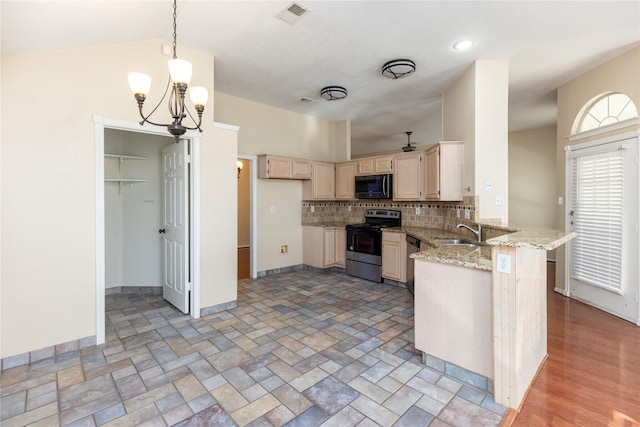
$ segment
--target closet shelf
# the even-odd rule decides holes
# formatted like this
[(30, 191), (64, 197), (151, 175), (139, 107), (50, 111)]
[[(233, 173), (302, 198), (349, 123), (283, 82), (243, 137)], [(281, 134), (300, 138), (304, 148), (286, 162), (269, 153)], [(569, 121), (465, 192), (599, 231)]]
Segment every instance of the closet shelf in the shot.
[(138, 179), (117, 178), (116, 178), (105, 178), (104, 182), (116, 182), (125, 183), (144, 182), (148, 182), (148, 180)]
[(121, 160), (119, 161), (128, 160), (145, 160), (149, 159), (147, 157), (137, 156), (124, 155), (114, 154), (106, 154), (105, 152), (104, 157), (109, 158), (116, 158)]

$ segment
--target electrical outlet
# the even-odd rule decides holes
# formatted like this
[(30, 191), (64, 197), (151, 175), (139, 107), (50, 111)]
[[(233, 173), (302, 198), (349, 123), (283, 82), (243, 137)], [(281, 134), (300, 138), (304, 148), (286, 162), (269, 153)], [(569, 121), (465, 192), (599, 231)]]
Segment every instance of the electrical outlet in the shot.
[(563, 205), (563, 203), (564, 201), (562, 196), (561, 196), (559, 197), (558, 198), (558, 205)]
[(416, 215), (420, 215), (421, 210), (420, 207), (416, 207), (415, 209), (415, 213)]
[(491, 192), (493, 188), (492, 186), (492, 182), (491, 181), (487, 181), (485, 184), (485, 191), (487, 192)]
[(351, 212), (352, 210), (352, 206), (350, 205), (348, 205), (348, 212)]
[(464, 213), (465, 219), (470, 220), (471, 218), (471, 214), (470, 209), (465, 209), (465, 212)]
[(315, 206), (313, 205), (311, 205), (310, 209), (313, 214), (315, 211)]
[(496, 271), (503, 273), (510, 274), (510, 257), (509, 255), (501, 254), (497, 254), (496, 267)]
[(460, 218), (461, 214), (461, 213), (459, 206), (456, 210), (456, 214), (457, 218)]
[(283, 254), (289, 253), (288, 252), (288, 245), (281, 245), (280, 248), (280, 253)]
[(496, 196), (495, 199), (495, 205), (498, 206), (503, 206), (505, 205), (505, 201), (504, 197), (500, 196)]
[(276, 206), (273, 206), (273, 204), (270, 208), (270, 212), (271, 214), (275, 214), (276, 212)]

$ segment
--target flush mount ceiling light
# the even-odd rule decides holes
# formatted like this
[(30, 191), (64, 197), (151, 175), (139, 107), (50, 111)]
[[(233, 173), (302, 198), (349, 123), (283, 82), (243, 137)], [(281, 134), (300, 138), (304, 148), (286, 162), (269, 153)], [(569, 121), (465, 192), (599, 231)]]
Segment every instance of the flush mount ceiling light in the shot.
[[(144, 102), (151, 86), (151, 77), (147, 74), (136, 72), (127, 73), (130, 87), (138, 104), (139, 113), (142, 118), (141, 125), (148, 123), (154, 125), (167, 127), (168, 131), (174, 136), (177, 143), (182, 135), (188, 130), (198, 130), (202, 132), (200, 127), (202, 120), (202, 115), (208, 99), (208, 92), (205, 87), (199, 86), (188, 87), (192, 74), (192, 63), (177, 58), (176, 49), (177, 30), (176, 21), (177, 16), (176, 9), (176, 0), (173, 0), (173, 56), (169, 63), (169, 78), (165, 92), (157, 106), (153, 109), (149, 115), (145, 116), (142, 111)], [(162, 124), (153, 122), (148, 119), (156, 111), (167, 95), (171, 86), (171, 91), (168, 105), (170, 114), (173, 120), (171, 123)], [(198, 117), (197, 122), (185, 105), (185, 96), (188, 88), (190, 96)], [(195, 126), (185, 126), (182, 122), (188, 115)]]
[(395, 79), (401, 78), (413, 73), (416, 69), (414, 61), (407, 59), (397, 59), (388, 62), (383, 65), (382, 70), (382, 75), (390, 78)]
[(463, 51), (468, 49), (474, 46), (475, 42), (472, 40), (463, 40), (456, 42), (453, 46), (454, 49), (459, 51)]
[(323, 88), (322, 88), (320, 93), (322, 98), (328, 101), (338, 100), (343, 99), (347, 97), (347, 91), (344, 87), (338, 86), (328, 86)]

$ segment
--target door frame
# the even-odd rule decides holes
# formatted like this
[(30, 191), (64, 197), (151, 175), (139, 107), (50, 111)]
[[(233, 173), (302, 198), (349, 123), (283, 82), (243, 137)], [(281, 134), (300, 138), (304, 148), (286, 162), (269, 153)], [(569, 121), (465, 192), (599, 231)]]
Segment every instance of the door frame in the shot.
[[(96, 199), (95, 203), (95, 248), (96, 258), (95, 262), (96, 310), (96, 344), (100, 345), (105, 342), (105, 275), (106, 271), (105, 252), (105, 211), (104, 188), (104, 145), (105, 129), (114, 129), (163, 136), (167, 136), (166, 127), (149, 125), (143, 127), (138, 123), (109, 119), (94, 115), (95, 186)], [(191, 226), (189, 234), (191, 256), (189, 262), (191, 273), (190, 314), (195, 319), (200, 318), (200, 177), (200, 139), (198, 133), (194, 131), (189, 131), (180, 138), (190, 142), (190, 150), (191, 166), (189, 170), (189, 199), (191, 205), (189, 211)]]
[(257, 156), (253, 155), (242, 155), (238, 154), (237, 158), (249, 161), (250, 169), (250, 184), (249, 182), (250, 190), (250, 205), (249, 209), (250, 213), (250, 277), (254, 279), (257, 278), (257, 223), (256, 225), (257, 217), (256, 213), (257, 201)]
[[(564, 147), (565, 155), (565, 191), (566, 201), (571, 193), (571, 171), (569, 165), (571, 151), (598, 146), (635, 138), (637, 144), (640, 144), (640, 129), (632, 131), (600, 138), (572, 145), (567, 145)], [(567, 243), (564, 247), (565, 260), (564, 277), (565, 289), (563, 295), (567, 297), (571, 297), (570, 281), (571, 267), (571, 245)], [(570, 215), (571, 207), (567, 201), (564, 205), (565, 230), (569, 230), (571, 219)], [(638, 239), (638, 247), (640, 247), (640, 233), (636, 229), (636, 239)], [(640, 326), (640, 308), (635, 325)], [(637, 186), (640, 188), (640, 173), (639, 173)], [(636, 268), (638, 269), (638, 277), (640, 277), (640, 263)], [(570, 138), (572, 142), (581, 138)], [(594, 136), (592, 134), (587, 136)], [(638, 149), (640, 152), (640, 145)], [(595, 307), (601, 310), (601, 308)]]

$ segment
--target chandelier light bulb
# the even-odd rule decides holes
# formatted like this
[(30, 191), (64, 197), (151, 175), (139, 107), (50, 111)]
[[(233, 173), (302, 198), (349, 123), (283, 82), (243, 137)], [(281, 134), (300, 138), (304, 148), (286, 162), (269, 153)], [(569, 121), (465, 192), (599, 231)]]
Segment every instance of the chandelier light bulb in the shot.
[(208, 91), (205, 87), (201, 86), (194, 86), (189, 88), (189, 92), (190, 98), (192, 102), (195, 106), (200, 106), (204, 107), (207, 105), (208, 97)]
[(149, 92), (151, 84), (151, 77), (146, 74), (138, 72), (128, 72), (128, 80), (130, 88), (134, 95), (137, 94), (141, 94), (147, 96)]
[(183, 83), (187, 85), (189, 84), (192, 76), (192, 64), (185, 60), (176, 58), (169, 60), (168, 64), (171, 77), (174, 83)]

